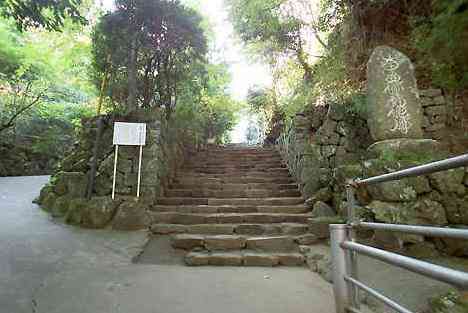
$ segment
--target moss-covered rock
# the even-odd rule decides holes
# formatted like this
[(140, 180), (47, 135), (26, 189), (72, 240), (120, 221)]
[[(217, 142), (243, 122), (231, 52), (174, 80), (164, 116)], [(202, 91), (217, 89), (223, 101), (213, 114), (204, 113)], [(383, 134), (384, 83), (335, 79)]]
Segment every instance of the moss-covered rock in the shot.
[(83, 216), (85, 211), (87, 207), (87, 202), (89, 202), (85, 199), (72, 199), (69, 204), (69, 207), (66, 215), (65, 216), (65, 222), (68, 224), (75, 225), (77, 226), (82, 224)]
[(77, 172), (60, 172), (55, 175), (54, 187), (53, 188), (55, 193), (61, 196), (66, 195), (70, 198), (81, 198), (85, 196), (87, 183), (87, 178), (85, 173)]
[(112, 228), (118, 230), (129, 231), (136, 230), (145, 229), (149, 226), (151, 219), (147, 211), (148, 204), (145, 204), (137, 199), (131, 199), (124, 202), (119, 206), (118, 211), (115, 216), (112, 222)]
[(41, 208), (45, 211), (49, 212), (53, 210), (55, 202), (58, 197), (58, 195), (53, 192), (49, 192), (45, 194), (43, 199), (41, 202)]
[(40, 192), (40, 194), (34, 201), (34, 203), (41, 205), (43, 204), (48, 194), (53, 193), (53, 189), (54, 189), (52, 185), (48, 184), (42, 188)]
[(442, 159), (448, 157), (448, 153), (438, 141), (430, 139), (420, 139), (398, 138), (399, 139), (394, 139), (379, 141), (371, 145), (368, 149), (368, 154), (370, 158), (375, 158), (390, 161), (392, 160), (397, 161), (405, 161), (419, 163), (425, 163)]
[(459, 292), (454, 291), (448, 293), (441, 296), (434, 297), (429, 300), (430, 307), (431, 313), (464, 313), (468, 312), (468, 303), (462, 298)]
[(52, 208), (50, 212), (53, 217), (61, 217), (65, 216), (68, 210), (70, 202), (70, 198), (67, 195), (63, 196), (57, 197)]
[(459, 168), (457, 169), (453, 169), (446, 171), (435, 173), (430, 175), (431, 184), (433, 185), (435, 189), (442, 193), (455, 193), (460, 196), (465, 195), (465, 187), (463, 183), (465, 172), (464, 168)]
[(438, 202), (427, 199), (423, 199), (408, 203), (390, 202), (385, 202), (377, 200), (372, 201), (368, 207), (375, 215), (375, 219), (380, 222), (401, 224), (420, 225), (447, 225), (448, 223), (444, 207)]
[(94, 197), (86, 203), (86, 207), (82, 213), (82, 226), (89, 228), (102, 228), (108, 225), (114, 216), (118, 207), (122, 201), (118, 200), (113, 200), (109, 197)]

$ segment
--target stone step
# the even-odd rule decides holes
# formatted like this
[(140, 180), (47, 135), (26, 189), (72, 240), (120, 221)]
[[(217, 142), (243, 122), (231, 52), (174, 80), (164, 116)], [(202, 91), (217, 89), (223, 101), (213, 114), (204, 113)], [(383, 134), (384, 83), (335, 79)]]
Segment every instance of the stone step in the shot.
[(214, 213), (216, 214), (208, 213), (189, 213), (167, 212), (150, 212), (152, 223), (173, 224), (191, 225), (200, 224), (235, 224), (248, 223), (259, 224), (266, 223), (264, 224), (275, 223), (298, 223), (307, 224), (309, 218), (312, 218), (311, 213), (303, 214), (266, 213)]
[(222, 191), (228, 190), (243, 191), (250, 190), (265, 189), (277, 191), (284, 190), (297, 190), (298, 188), (297, 184), (286, 184), (264, 183), (236, 184), (221, 184), (217, 183), (199, 184), (186, 184), (174, 183), (170, 185), (170, 189), (178, 189), (201, 190), (224, 190)]
[(246, 214), (251, 213), (276, 213), (297, 214), (306, 213), (310, 211), (304, 205), (284, 206), (264, 206), (232, 205), (211, 206), (209, 205), (157, 205), (150, 208), (152, 212), (166, 212), (189, 213), (204, 213), (208, 214), (223, 213), (242, 213)]
[(184, 173), (205, 174), (227, 174), (242, 175), (247, 176), (256, 175), (260, 173), (262, 175), (269, 175), (282, 174), (289, 175), (289, 170), (286, 168), (267, 168), (263, 169), (253, 168), (232, 168), (228, 167), (224, 168), (210, 168), (207, 167), (203, 168), (183, 168), (181, 173), (184, 175)]
[(254, 169), (266, 170), (274, 168), (277, 169), (283, 169), (288, 167), (284, 163), (278, 162), (260, 163), (256, 162), (251, 164), (227, 164), (223, 163), (215, 164), (204, 163), (202, 162), (194, 163), (186, 162), (184, 168), (197, 169), (207, 169), (205, 168), (214, 169), (237, 169), (241, 170)]
[(162, 205), (212, 205), (216, 206), (223, 205), (243, 205), (264, 206), (271, 205), (275, 206), (290, 205), (298, 205), (304, 203), (304, 199), (300, 197), (268, 198), (205, 198), (183, 197), (174, 197), (170, 198), (166, 197), (161, 198), (157, 199), (157, 204)]
[(193, 225), (173, 224), (166, 224), (156, 223), (151, 225), (151, 231), (156, 234), (199, 234), (222, 235), (234, 235), (267, 236), (290, 235), (298, 236), (308, 234), (308, 225), (300, 223), (285, 223), (263, 224), (197, 224)]
[(254, 205), (258, 206), (273, 205), (273, 206), (280, 205), (278, 206), (285, 205), (297, 205), (305, 203), (303, 197), (290, 197), (278, 198), (228, 198), (224, 199), (208, 198), (208, 205)]
[(248, 151), (222, 151), (224, 150), (211, 151), (207, 150), (209, 151), (204, 151), (197, 154), (199, 156), (212, 156), (217, 157), (215, 156), (232, 157), (257, 157), (278, 156), (280, 155), (278, 151), (254, 151), (256, 150)]
[(173, 248), (191, 251), (192, 250), (198, 250), (202, 249), (213, 252), (218, 251), (226, 251), (247, 249), (252, 251), (261, 252), (299, 252), (299, 245), (308, 244), (314, 244), (318, 242), (315, 236), (311, 235), (295, 236), (264, 236), (260, 237), (233, 235), (211, 235), (189, 234), (177, 234), (175, 235), (171, 235), (171, 244)]
[(191, 252), (186, 255), (184, 259), (186, 264), (192, 266), (205, 266), (209, 265), (214, 266), (262, 266), (266, 267), (279, 266), (305, 266), (305, 257), (299, 253), (262, 253), (246, 250), (244, 251), (222, 252), (211, 252), (207, 251), (201, 252)]
[(248, 198), (271, 197), (300, 197), (301, 193), (297, 190), (279, 190), (281, 191), (264, 189), (240, 190), (227, 190), (225, 189), (220, 191), (218, 190), (201, 190), (179, 189), (169, 189), (164, 192), (166, 197), (182, 197), (205, 198), (207, 197), (212, 198)]
[[(267, 178), (287, 178), (291, 175), (288, 170), (280, 172), (255, 172), (251, 171), (247, 172), (233, 172), (228, 174), (230, 178), (242, 178), (246, 177)], [(190, 177), (197, 178), (222, 178), (226, 177), (227, 173), (210, 173), (188, 172), (178, 172), (176, 178), (181, 178), (179, 177), (188, 178), (192, 178)]]
[(270, 167), (281, 168), (286, 166), (282, 160), (278, 158), (270, 161), (260, 161), (256, 160), (252, 161), (234, 161), (212, 160), (192, 160), (194, 159), (189, 160), (185, 163), (185, 167), (197, 167), (220, 168), (224, 168), (228, 167), (237, 168), (266, 168)]
[(200, 164), (207, 165), (205, 164), (216, 165), (220, 165), (224, 166), (229, 164), (248, 165), (253, 164), (276, 163), (278, 164), (283, 163), (281, 156), (259, 157), (237, 157), (215, 156), (198, 156), (191, 158), (188, 162), (188, 164)]
[(221, 177), (214, 177), (210, 178), (201, 176), (179, 177), (174, 178), (174, 183), (189, 184), (199, 184), (197, 185), (206, 184), (239, 184), (262, 183), (287, 184), (290, 184), (295, 182), (292, 177), (258, 177), (250, 176), (234, 177), (230, 175), (225, 175)]

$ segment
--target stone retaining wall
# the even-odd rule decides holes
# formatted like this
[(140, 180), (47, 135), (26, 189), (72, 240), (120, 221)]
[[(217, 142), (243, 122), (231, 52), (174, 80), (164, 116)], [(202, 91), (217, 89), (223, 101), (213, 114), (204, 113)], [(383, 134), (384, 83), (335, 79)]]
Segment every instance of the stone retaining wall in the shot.
[(447, 102), (445, 98), (442, 94), (442, 90), (438, 89), (429, 89), (425, 90), (420, 90), (420, 99), (424, 114), (422, 126), (424, 131), (425, 138), (438, 139), (443, 139), (443, 130), (447, 127), (448, 117)]
[[(449, 157), (450, 153), (441, 142), (435, 141), (442, 135), (449, 123), (448, 115), (449, 105), (439, 89), (421, 90), (421, 100), (424, 113), (424, 131), (426, 139), (397, 139), (380, 141), (375, 144), (370, 135), (365, 118), (341, 109), (339, 104), (314, 108), (309, 111), (297, 115), (290, 126), (286, 128), (278, 140), (277, 146), (286, 161), (292, 175), (297, 178), (302, 193), (315, 218), (310, 222), (313, 229), (325, 220), (327, 224), (347, 215), (346, 193), (344, 188), (347, 180), (362, 177), (370, 177)], [(386, 183), (358, 191), (358, 201), (361, 206), (359, 214), (363, 220), (391, 223), (446, 226), (468, 229), (468, 173), (462, 168), (455, 170), (397, 182)], [(378, 232), (370, 234), (376, 244), (389, 248), (404, 249), (420, 256), (432, 255), (438, 251), (459, 256), (468, 256), (468, 244), (459, 241), (447, 240), (436, 240), (419, 236), (401, 236)]]
[[(92, 153), (97, 134), (96, 118), (83, 121), (83, 130), (79, 140), (70, 154), (63, 159), (58, 170), (52, 177), (49, 184), (43, 188), (37, 201), (43, 209), (49, 212), (55, 217), (64, 217), (66, 222), (71, 224), (94, 228), (101, 228), (111, 224), (116, 229), (138, 229), (147, 227), (149, 222), (146, 210), (163, 192), (164, 187), (168, 185), (189, 154), (197, 148), (191, 137), (176, 127), (176, 123), (169, 123), (160, 117), (159, 112), (148, 112), (136, 112), (129, 116), (122, 117), (104, 116), (103, 121), (103, 132), (99, 147), (99, 158), (96, 179), (92, 197), (89, 201), (85, 198), (89, 179), (89, 175)], [(114, 146), (112, 145), (113, 125), (115, 121), (134, 122), (143, 122), (147, 124), (147, 143), (143, 150), (141, 185), (141, 198), (136, 200), (137, 179), (139, 155), (139, 147), (119, 146), (119, 158), (116, 180), (116, 201), (111, 200), (114, 159)]]

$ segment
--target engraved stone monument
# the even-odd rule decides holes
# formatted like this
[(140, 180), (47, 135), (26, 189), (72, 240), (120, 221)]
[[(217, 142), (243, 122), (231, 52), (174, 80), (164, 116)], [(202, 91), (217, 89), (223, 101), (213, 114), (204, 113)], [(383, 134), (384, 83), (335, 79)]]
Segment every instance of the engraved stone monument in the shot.
[(419, 93), (414, 72), (414, 67), (410, 60), (407, 56), (395, 49), (387, 46), (379, 46), (374, 51), (367, 65), (368, 92), (368, 123), (372, 137), (377, 141), (399, 138), (413, 138), (417, 139), (423, 137), (422, 125), (422, 109), (419, 98)]

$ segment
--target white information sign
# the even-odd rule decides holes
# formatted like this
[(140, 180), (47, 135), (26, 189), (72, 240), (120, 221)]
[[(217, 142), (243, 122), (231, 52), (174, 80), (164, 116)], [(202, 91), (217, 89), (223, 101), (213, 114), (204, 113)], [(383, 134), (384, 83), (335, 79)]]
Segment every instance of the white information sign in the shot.
[(146, 143), (146, 124), (142, 123), (133, 123), (115, 122), (114, 127), (114, 131), (113, 144), (116, 145), (144, 146)]
[(116, 175), (117, 171), (118, 153), (119, 147), (120, 145), (129, 146), (140, 146), (139, 153), (138, 180), (137, 189), (137, 197), (141, 196), (140, 195), (141, 171), (143, 147), (146, 143), (146, 124), (142, 123), (134, 123), (114, 122), (114, 130), (113, 143), (115, 147), (114, 172), (112, 194), (112, 199), (115, 199)]

